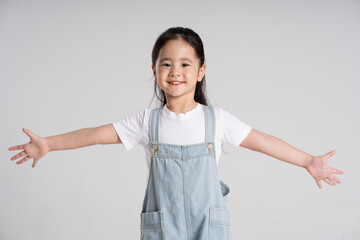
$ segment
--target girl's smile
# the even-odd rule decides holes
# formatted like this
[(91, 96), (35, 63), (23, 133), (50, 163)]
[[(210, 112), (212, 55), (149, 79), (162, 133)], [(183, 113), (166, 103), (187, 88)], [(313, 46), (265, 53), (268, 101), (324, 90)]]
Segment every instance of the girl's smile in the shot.
[(172, 85), (173, 85), (177, 86), (183, 83), (184, 82), (176, 82), (172, 81), (174, 82), (168, 82)]

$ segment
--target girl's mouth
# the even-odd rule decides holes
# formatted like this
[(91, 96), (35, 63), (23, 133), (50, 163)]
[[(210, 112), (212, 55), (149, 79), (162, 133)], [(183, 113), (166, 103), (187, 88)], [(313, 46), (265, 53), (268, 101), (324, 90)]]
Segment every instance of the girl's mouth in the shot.
[(171, 85), (172, 85), (176, 86), (181, 84), (184, 82), (176, 81), (172, 81), (168, 83)]

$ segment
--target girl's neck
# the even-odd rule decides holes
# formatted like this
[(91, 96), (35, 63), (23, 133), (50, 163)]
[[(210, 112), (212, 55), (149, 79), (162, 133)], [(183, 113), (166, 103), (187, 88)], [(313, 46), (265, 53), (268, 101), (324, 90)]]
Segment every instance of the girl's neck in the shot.
[(168, 109), (172, 112), (177, 113), (185, 113), (192, 110), (197, 106), (197, 102), (193, 99), (192, 100), (188, 102), (181, 101), (176, 101), (176, 99), (174, 99), (172, 100), (167, 102), (166, 105)]

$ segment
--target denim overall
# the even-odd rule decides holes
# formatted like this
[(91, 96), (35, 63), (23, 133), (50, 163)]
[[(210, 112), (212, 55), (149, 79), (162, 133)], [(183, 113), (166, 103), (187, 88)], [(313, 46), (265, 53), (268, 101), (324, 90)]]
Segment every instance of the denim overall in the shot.
[(143, 203), (141, 215), (141, 240), (231, 240), (230, 214), (225, 201), (230, 189), (223, 181), (219, 179), (215, 156), (215, 147), (214, 143), (215, 129), (215, 116), (213, 108), (202, 104), (205, 118), (205, 142), (197, 144), (181, 145), (161, 143), (158, 136), (161, 108), (153, 109), (150, 116), (150, 122), (151, 160), (149, 178)]

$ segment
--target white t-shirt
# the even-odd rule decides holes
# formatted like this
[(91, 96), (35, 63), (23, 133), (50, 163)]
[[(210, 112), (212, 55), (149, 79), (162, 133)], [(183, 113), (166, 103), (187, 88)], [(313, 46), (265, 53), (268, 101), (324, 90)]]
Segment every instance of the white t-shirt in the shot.
[[(205, 124), (204, 113), (202, 105), (199, 102), (195, 108), (185, 113), (175, 113), (169, 110), (165, 104), (162, 109), (159, 126), (159, 142), (162, 143), (184, 145), (201, 143), (205, 142)], [(127, 151), (141, 143), (145, 151), (145, 159), (150, 170), (151, 147), (150, 140), (150, 118), (151, 108), (146, 108), (145, 110), (137, 113), (124, 119), (112, 123), (123, 145)], [(216, 125), (215, 138), (215, 153), (217, 166), (219, 159), (223, 144), (229, 144), (235, 147), (239, 146), (248, 134), (252, 128), (230, 113), (219, 107), (213, 106), (215, 114)]]

